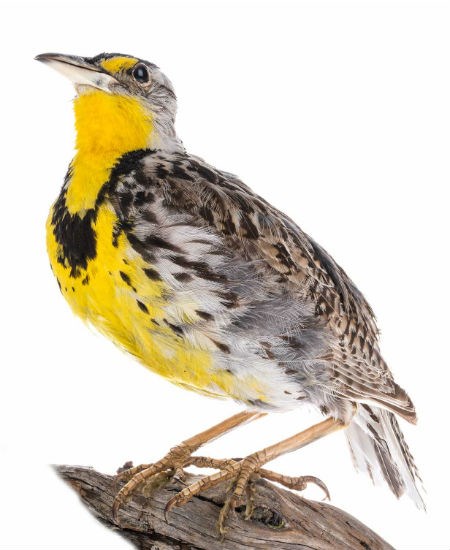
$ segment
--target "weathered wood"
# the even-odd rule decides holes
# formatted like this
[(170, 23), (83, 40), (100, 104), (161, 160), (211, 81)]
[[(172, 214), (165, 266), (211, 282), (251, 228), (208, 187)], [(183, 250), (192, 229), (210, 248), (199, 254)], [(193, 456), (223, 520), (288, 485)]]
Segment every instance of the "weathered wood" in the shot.
[[(255, 509), (251, 520), (245, 520), (243, 513), (239, 510), (228, 519), (228, 530), (223, 540), (218, 539), (216, 524), (220, 508), (224, 501), (226, 487), (220, 486), (206, 492), (180, 508), (173, 509), (166, 522), (164, 515), (165, 504), (182, 486), (180, 482), (161, 480), (150, 496), (146, 496), (152, 488), (146, 487), (132, 495), (119, 514), (120, 527), (114, 524), (111, 510), (114, 497), (121, 485), (113, 476), (102, 474), (90, 468), (64, 465), (54, 467), (59, 475), (72, 486), (93, 514), (108, 528), (117, 530), (137, 548), (143, 550), (253, 550), (260, 549), (275, 550), (394, 550), (391, 546), (363, 524), (347, 513), (323, 502), (309, 501), (292, 492), (262, 480), (255, 482)], [(187, 482), (195, 481), (199, 477), (187, 473)]]

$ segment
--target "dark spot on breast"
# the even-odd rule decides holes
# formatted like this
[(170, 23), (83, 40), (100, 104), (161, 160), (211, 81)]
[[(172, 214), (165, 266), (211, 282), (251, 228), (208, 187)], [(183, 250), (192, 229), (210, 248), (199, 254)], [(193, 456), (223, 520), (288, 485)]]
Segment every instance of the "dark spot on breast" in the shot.
[(122, 233), (122, 232), (127, 231), (131, 228), (131, 225), (129, 221), (122, 219), (118, 219), (114, 224), (113, 230), (112, 233), (112, 243), (114, 247), (117, 247), (119, 238)]
[(142, 206), (146, 201), (146, 194), (144, 190), (141, 190), (137, 192), (134, 197), (134, 205), (137, 206)]
[(168, 172), (166, 168), (161, 164), (157, 164), (156, 169), (156, 174), (158, 178), (164, 179), (168, 176)]
[(237, 294), (231, 291), (221, 291), (217, 292), (217, 294), (221, 299), (221, 303), (226, 307), (231, 309), (235, 308), (239, 306), (239, 300)]
[(194, 181), (194, 180), (182, 167), (178, 165), (179, 164), (175, 162), (172, 164), (172, 168), (171, 175), (178, 178), (190, 181)]
[(275, 354), (273, 353), (271, 344), (268, 342), (260, 342), (260, 344), (263, 348), (265, 351), (266, 357), (271, 360), (275, 358)]
[(188, 282), (192, 280), (194, 278), (188, 273), (184, 272), (181, 272), (173, 274), (174, 278), (180, 282)]
[(211, 339), (213, 343), (217, 346), (218, 350), (219, 348), (223, 353), (230, 354), (230, 349), (228, 345), (224, 344), (213, 339)]
[[(60, 252), (57, 261), (66, 267), (70, 267), (70, 277), (76, 278), (81, 276), (81, 269), (85, 270), (89, 261), (96, 257), (96, 234), (93, 227), (97, 214), (96, 209), (90, 209), (85, 212), (83, 217), (76, 213), (72, 215), (69, 212), (66, 205), (66, 190), (64, 187), (53, 207), (52, 219), (51, 223), (56, 242), (60, 245)], [(66, 177), (66, 185), (71, 176), (70, 169)]]
[(177, 335), (182, 336), (183, 334), (183, 329), (179, 326), (171, 323), (166, 320), (164, 320), (165, 324), (170, 327), (172, 331), (176, 333)]
[(89, 275), (87, 275), (83, 278), (82, 283), (82, 285), (87, 285), (89, 282)]
[(149, 263), (153, 263), (155, 258), (153, 253), (147, 249), (146, 245), (136, 237), (134, 234), (130, 233), (127, 236), (129, 242), (135, 251), (140, 254), (143, 259)]
[(221, 282), (223, 283), (227, 281), (227, 278), (223, 274), (215, 272), (216, 271), (211, 270), (207, 263), (200, 262), (195, 262), (192, 266), (197, 276), (206, 280), (217, 282)]
[(249, 404), (256, 407), (265, 409), (272, 410), (274, 409), (274, 407), (268, 403), (263, 401), (260, 399), (250, 399), (246, 401)]
[(158, 220), (155, 214), (151, 211), (147, 209), (148, 210), (144, 210), (141, 215), (143, 220), (153, 224), (157, 224), (158, 222)]
[(119, 271), (120, 276), (123, 281), (131, 288), (136, 292), (136, 288), (133, 286), (130, 278), (127, 274), (122, 271)]
[(148, 314), (149, 312), (147, 306), (142, 302), (138, 300), (136, 300), (138, 306), (143, 312)]
[(199, 310), (195, 310), (198, 316), (205, 320), (211, 320), (214, 318), (213, 315), (205, 311)]
[(169, 250), (176, 252), (181, 252), (181, 250), (177, 246), (162, 238), (155, 235), (150, 235), (146, 237), (145, 242), (146, 245), (153, 247), (161, 248)]
[(118, 197), (121, 208), (125, 213), (128, 212), (129, 208), (130, 207), (132, 203), (134, 198), (132, 193), (129, 191), (124, 192), (118, 193)]
[(147, 277), (152, 280), (159, 281), (161, 280), (161, 276), (159, 274), (155, 269), (148, 267), (149, 268), (144, 268), (144, 272)]
[(186, 257), (179, 255), (181, 256), (171, 256), (170, 258), (172, 262), (181, 267), (183, 267), (187, 268), (191, 267), (191, 262), (185, 258)]
[(212, 281), (219, 282), (224, 282), (227, 280), (225, 276), (219, 273), (212, 271), (209, 266), (206, 262), (192, 261), (187, 259), (183, 256), (172, 256), (170, 259), (176, 264), (182, 267), (188, 268), (194, 270), (196, 275), (201, 278)]
[[(289, 375), (293, 375), (298, 374), (298, 371), (294, 369), (290, 368), (288, 368), (284, 370), (285, 374)], [(281, 366), (282, 366), (281, 362), (280, 365)]]
[(129, 286), (132, 286), (131, 283), (130, 277), (125, 273), (123, 271), (119, 271), (120, 276), (125, 283)]

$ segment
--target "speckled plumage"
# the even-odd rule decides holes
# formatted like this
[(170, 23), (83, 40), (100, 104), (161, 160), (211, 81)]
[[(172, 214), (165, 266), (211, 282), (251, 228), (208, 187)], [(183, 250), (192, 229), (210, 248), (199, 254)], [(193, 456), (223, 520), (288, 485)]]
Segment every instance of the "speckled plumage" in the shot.
[[(414, 423), (417, 416), (408, 394), (396, 384), (380, 353), (377, 327), (370, 307), (359, 290), (329, 254), (299, 228), (292, 220), (262, 199), (234, 175), (215, 169), (200, 158), (187, 154), (173, 130), (174, 96), (168, 80), (155, 91), (162, 122), (153, 124), (163, 136), (158, 146), (121, 152), (110, 169), (108, 179), (99, 185), (95, 203), (81, 212), (69, 212), (67, 194), (77, 168), (75, 163), (71, 166), (63, 188), (49, 219), (49, 247), (52, 264), (63, 292), (75, 311), (140, 359), (143, 363), (176, 383), (208, 394), (233, 398), (251, 408), (266, 410), (286, 410), (310, 403), (323, 412), (350, 424), (347, 433), (356, 466), (377, 479), (385, 479), (396, 495), (406, 492), (421, 506), (422, 501), (416, 486), (418, 473), (394, 414)], [(90, 61), (96, 65), (105, 57), (98, 56)]]

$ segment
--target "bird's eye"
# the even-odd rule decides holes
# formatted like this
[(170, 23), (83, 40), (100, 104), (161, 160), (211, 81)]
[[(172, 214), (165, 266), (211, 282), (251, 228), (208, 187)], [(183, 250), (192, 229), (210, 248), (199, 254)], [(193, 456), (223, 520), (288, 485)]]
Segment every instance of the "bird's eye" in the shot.
[(147, 83), (149, 80), (149, 73), (147, 68), (144, 64), (140, 63), (133, 68), (132, 74), (135, 80), (140, 83)]

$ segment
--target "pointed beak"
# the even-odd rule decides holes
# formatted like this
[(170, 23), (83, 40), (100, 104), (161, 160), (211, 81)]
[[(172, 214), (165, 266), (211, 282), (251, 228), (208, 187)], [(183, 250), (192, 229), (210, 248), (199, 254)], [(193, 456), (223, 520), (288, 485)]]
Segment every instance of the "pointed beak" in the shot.
[(68, 78), (74, 83), (76, 88), (79, 86), (90, 86), (110, 93), (112, 92), (111, 85), (117, 84), (117, 80), (101, 68), (96, 65), (87, 58), (53, 53), (45, 53), (36, 56), (35, 60), (43, 62)]

